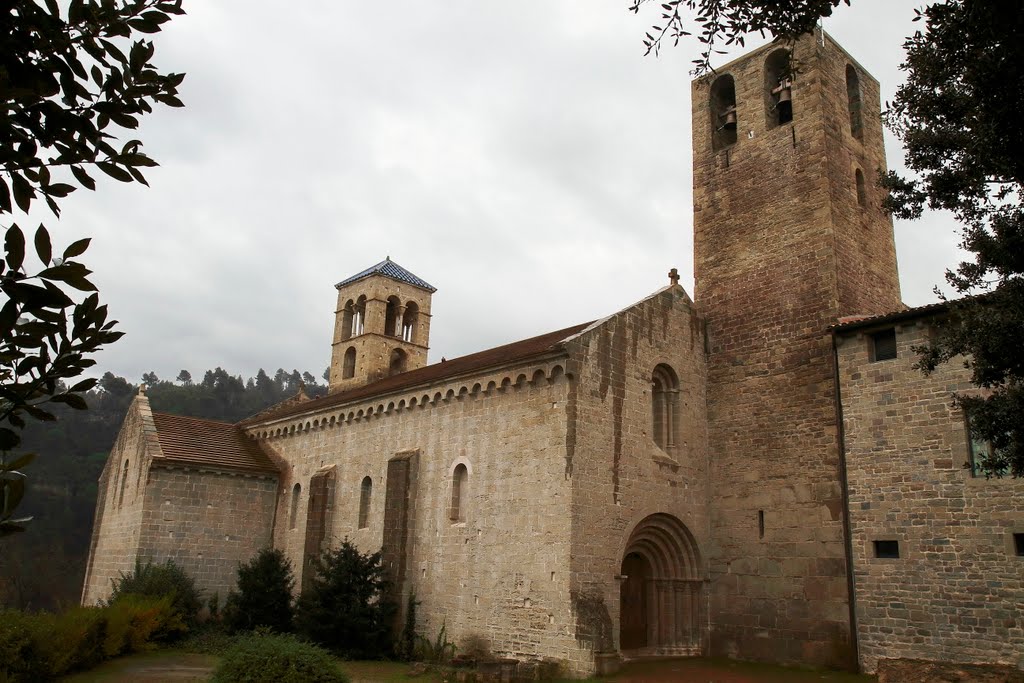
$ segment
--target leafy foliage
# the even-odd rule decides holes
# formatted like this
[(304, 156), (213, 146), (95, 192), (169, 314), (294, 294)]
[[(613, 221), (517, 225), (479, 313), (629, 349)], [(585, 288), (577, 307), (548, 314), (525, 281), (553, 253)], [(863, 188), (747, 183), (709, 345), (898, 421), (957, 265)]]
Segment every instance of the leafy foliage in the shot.
[[(813, 29), (819, 18), (831, 15), (833, 9), (842, 2), (849, 5), (851, 0), (775, 0), (771, 3), (759, 0), (659, 0), (661, 15), (659, 25), (654, 25), (645, 36), (644, 43), (647, 54), (660, 52), (663, 40), (668, 39), (676, 46), (682, 38), (693, 35), (688, 28), (691, 21), (701, 27), (697, 39), (705, 46), (699, 59), (694, 60), (694, 75), (702, 75), (712, 69), (710, 63), (713, 55), (723, 53), (719, 46), (744, 45), (745, 35), (751, 33), (769, 34), (778, 39), (792, 39)], [(629, 10), (635, 13), (653, 0), (632, 0)], [(686, 12), (697, 14), (688, 20)]]
[[(0, 13), (0, 97), (4, 113), (0, 119), (0, 214), (29, 211), (34, 200), (42, 199), (55, 215), (61, 215), (58, 201), (76, 189), (72, 182), (92, 190), (97, 185), (88, 171), (96, 169), (120, 181), (147, 183), (140, 169), (156, 165), (133, 139), (116, 148), (116, 129), (137, 129), (140, 116), (151, 112), (153, 103), (182, 107), (176, 89), (184, 75), (159, 73), (152, 65), (153, 43), (132, 36), (156, 33), (171, 16), (183, 13), (179, 0), (72, 0), (63, 7), (55, 0), (11, 0)], [(74, 259), (84, 253), (90, 240), (78, 240), (56, 255), (47, 229), (40, 225), (34, 236), (34, 249), (42, 268), (26, 269), (26, 235), (15, 222), (5, 226), (4, 258), (0, 263), (0, 417), (0, 453), (17, 447), (27, 418), (52, 421), (54, 413), (39, 406), (46, 402), (62, 402), (74, 408), (86, 407), (80, 394), (93, 387), (93, 379), (65, 385), (95, 363), (89, 356), (120, 337), (87, 276), (91, 271)], [(24, 458), (14, 465), (4, 457), (0, 469), (0, 537), (23, 529), (27, 518), (13, 516), (25, 493)], [(68, 292), (86, 292), (83, 300), (76, 302)], [(65, 171), (63, 179), (54, 179), (53, 169)]]
[(349, 679), (339, 668), (337, 663), (328, 652), (315, 646), (302, 642), (293, 636), (259, 633), (240, 639), (225, 652), (211, 680), (216, 683), (347, 683)]
[(58, 615), (47, 613), (27, 613), (14, 610), (0, 611), (0, 680), (31, 682), (49, 680), (75, 670), (91, 668), (105, 659), (151, 648), (153, 638), (171, 632), (184, 630), (184, 626), (174, 615), (169, 598), (156, 599), (134, 596), (107, 607), (77, 607)]
[(310, 569), (313, 573), (308, 587), (303, 592), (297, 604), (296, 623), (299, 632), (314, 642), (350, 658), (377, 658), (389, 656), (392, 652), (392, 623), (396, 609), (389, 596), (390, 583), (382, 566), (380, 552), (363, 555), (346, 539), (338, 549), (326, 551), (312, 562)]
[(963, 224), (963, 248), (973, 253), (973, 261), (962, 263), (945, 277), (957, 293), (976, 296), (949, 302), (950, 311), (932, 344), (920, 350), (922, 368), (928, 372), (957, 357), (964, 357), (975, 385), (989, 390), (984, 396), (958, 395), (954, 400), (969, 416), (975, 438), (992, 442), (992, 454), (980, 465), (988, 474), (1024, 476), (1024, 354), (1020, 354), (1020, 339), (1024, 337), (1024, 131), (1014, 123), (1024, 105), (1024, 23), (1018, 3), (975, 0), (951, 0), (917, 12), (926, 25), (905, 42), (907, 78), (886, 114), (886, 122), (905, 142), (907, 167), (918, 175), (910, 180), (889, 172), (884, 181), (891, 193), (886, 206), (899, 218), (913, 219), (922, 215), (924, 207), (949, 210)]
[(187, 626), (195, 625), (198, 613), (202, 606), (200, 591), (196, 588), (194, 580), (181, 568), (169, 560), (162, 564), (156, 564), (147, 561), (144, 565), (137, 557), (133, 572), (128, 574), (120, 573), (120, 578), (115, 580), (110, 601), (110, 605), (115, 605), (127, 596), (140, 596), (156, 598), (169, 598), (175, 615)]
[(441, 665), (449, 663), (455, 655), (456, 645), (448, 641), (446, 631), (446, 624), (443, 623), (434, 641), (426, 636), (418, 636), (415, 654), (417, 660), (436, 665)]
[(233, 632), (254, 630), (258, 627), (264, 627), (279, 633), (289, 632), (292, 627), (292, 592), (294, 581), (291, 564), (281, 549), (264, 548), (246, 564), (238, 566), (237, 592), (229, 592), (224, 609), (224, 622), (229, 631)]

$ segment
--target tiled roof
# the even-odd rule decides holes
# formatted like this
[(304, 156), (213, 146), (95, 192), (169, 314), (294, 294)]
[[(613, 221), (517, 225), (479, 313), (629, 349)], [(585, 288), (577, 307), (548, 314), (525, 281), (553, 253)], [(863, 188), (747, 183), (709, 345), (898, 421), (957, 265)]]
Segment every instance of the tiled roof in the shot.
[(871, 316), (848, 316), (840, 319), (829, 329), (840, 333), (871, 326), (897, 322), (940, 313), (944, 312), (948, 307), (948, 302), (940, 302), (912, 308), (908, 308), (883, 314)]
[(404, 283), (424, 289), (433, 293), (437, 289), (391, 260), (388, 256), (385, 260), (334, 285), (338, 288), (372, 275), (382, 275)]
[(534, 337), (391, 376), (361, 387), (332, 394), (295, 405), (283, 405), (242, 421), (239, 426), (248, 426), (296, 414), (326, 409), (351, 401), (422, 385), (426, 385), (460, 375), (483, 370), (494, 366), (522, 361), (561, 349), (563, 341), (589, 326), (589, 322)]
[(278, 473), (278, 469), (262, 449), (234, 425), (210, 420), (153, 412), (153, 418), (164, 457), (169, 461), (215, 468), (256, 472)]

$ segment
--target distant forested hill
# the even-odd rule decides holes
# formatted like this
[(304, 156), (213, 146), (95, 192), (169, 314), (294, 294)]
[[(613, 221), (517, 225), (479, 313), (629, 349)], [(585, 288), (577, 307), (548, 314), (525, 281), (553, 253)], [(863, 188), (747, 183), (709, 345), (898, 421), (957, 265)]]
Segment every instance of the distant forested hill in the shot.
[[(30, 485), (18, 513), (35, 517), (26, 532), (0, 539), (0, 606), (28, 609), (60, 609), (79, 602), (90, 540), (97, 492), (97, 481), (138, 385), (108, 372), (86, 397), (89, 409), (81, 412), (57, 403), (48, 408), (58, 416), (57, 422), (30, 422), (24, 430), (21, 451), (38, 453), (36, 460), (25, 469)], [(142, 379), (154, 411), (236, 422), (294, 395), (302, 385), (310, 396), (326, 394), (326, 388), (308, 373), (277, 371), (273, 377), (261, 370), (246, 382), (218, 367), (205, 373), (201, 381), (194, 382), (188, 371), (182, 371), (174, 381), (163, 380), (148, 372)]]

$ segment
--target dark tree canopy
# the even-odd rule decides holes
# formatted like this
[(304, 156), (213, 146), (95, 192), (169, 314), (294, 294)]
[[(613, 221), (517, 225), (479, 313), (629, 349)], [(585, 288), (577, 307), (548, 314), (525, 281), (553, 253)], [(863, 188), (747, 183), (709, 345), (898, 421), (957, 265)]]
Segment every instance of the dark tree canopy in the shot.
[[(992, 442), (992, 455), (980, 464), (987, 474), (1024, 476), (1024, 355), (1019, 351), (1024, 334), (1024, 130), (1016, 121), (1024, 107), (1024, 17), (1019, 0), (950, 0), (930, 4), (914, 18), (923, 26), (905, 41), (906, 59), (902, 65), (907, 77), (884, 116), (886, 125), (905, 143), (907, 168), (915, 175), (907, 179), (892, 171), (881, 182), (890, 193), (886, 206), (897, 218), (919, 218), (925, 208), (950, 210), (962, 225), (962, 247), (973, 255), (945, 277), (960, 298), (948, 302), (948, 313), (931, 345), (920, 350), (920, 368), (928, 373), (944, 362), (964, 362), (971, 370), (973, 383), (984, 391), (977, 394), (955, 396), (954, 400), (969, 417), (973, 438)], [(661, 4), (661, 20), (643, 40), (648, 52), (657, 53), (666, 37), (675, 43), (690, 34), (688, 12), (694, 13), (698, 39), (706, 46), (693, 71), (699, 75), (710, 69), (710, 59), (724, 46), (743, 43), (743, 35), (755, 31), (788, 41), (806, 32), (844, 0), (784, 0), (769, 3), (752, 0), (672, 0)], [(631, 8), (635, 13), (650, 0), (635, 0)]]
[[(5, 218), (16, 211), (28, 212), (35, 200), (42, 199), (55, 215), (61, 214), (58, 201), (76, 189), (73, 183), (95, 190), (95, 170), (124, 182), (147, 182), (139, 169), (157, 164), (141, 152), (141, 142), (133, 139), (117, 145), (121, 130), (137, 128), (140, 116), (152, 111), (153, 103), (182, 106), (175, 93), (183, 74), (161, 74), (152, 64), (154, 45), (135, 36), (156, 33), (171, 16), (182, 13), (180, 0), (42, 0), (7, 0), (0, 11), (0, 213)], [(88, 278), (90, 271), (78, 260), (90, 243), (86, 238), (57, 251), (46, 228), (39, 226), (28, 250), (24, 231), (14, 222), (4, 220), (4, 255), (0, 267), (0, 451), (0, 536), (22, 529), (24, 520), (12, 517), (25, 492), (25, 476), (20, 470), (32, 460), (31, 454), (11, 459), (6, 453), (17, 447), (27, 419), (53, 421), (54, 414), (40, 405), (53, 401), (80, 409), (87, 407), (80, 394), (95, 386), (94, 378), (66, 384), (94, 365), (91, 355), (120, 337)]]

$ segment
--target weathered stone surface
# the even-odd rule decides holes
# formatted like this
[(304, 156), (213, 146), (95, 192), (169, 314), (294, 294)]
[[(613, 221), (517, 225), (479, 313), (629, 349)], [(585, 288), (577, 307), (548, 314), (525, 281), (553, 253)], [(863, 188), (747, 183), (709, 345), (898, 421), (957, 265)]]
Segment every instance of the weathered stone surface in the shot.
[(1024, 683), (1024, 672), (1011, 666), (999, 665), (957, 664), (911, 659), (891, 659), (883, 658), (878, 660), (877, 674), (879, 683)]

